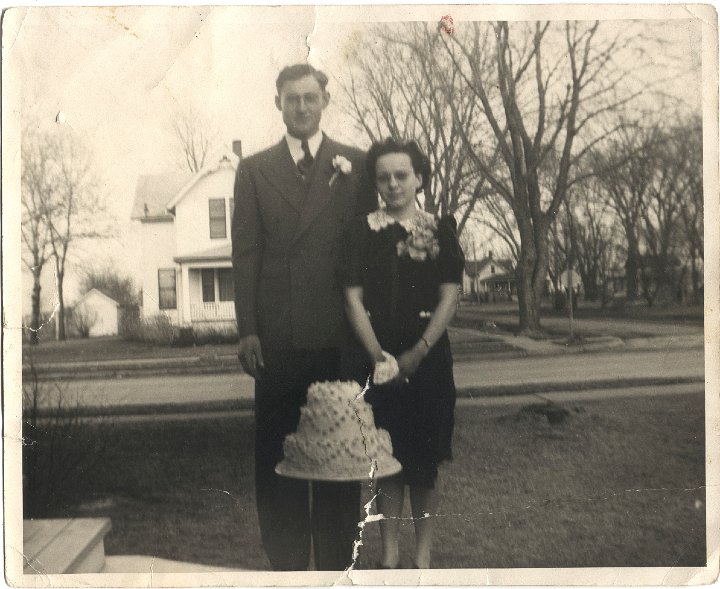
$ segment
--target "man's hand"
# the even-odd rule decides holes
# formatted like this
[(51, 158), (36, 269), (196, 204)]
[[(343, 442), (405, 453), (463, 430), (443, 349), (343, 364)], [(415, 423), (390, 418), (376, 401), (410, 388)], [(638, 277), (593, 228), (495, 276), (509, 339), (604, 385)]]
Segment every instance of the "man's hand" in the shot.
[(256, 380), (264, 368), (264, 363), (259, 339), (257, 335), (249, 335), (239, 339), (238, 357), (245, 372), (249, 374)]

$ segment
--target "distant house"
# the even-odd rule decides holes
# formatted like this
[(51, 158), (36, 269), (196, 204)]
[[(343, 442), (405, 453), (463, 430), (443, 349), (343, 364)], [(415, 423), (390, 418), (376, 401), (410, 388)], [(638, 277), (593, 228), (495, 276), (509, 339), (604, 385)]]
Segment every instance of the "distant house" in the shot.
[(466, 260), (463, 276), (463, 296), (471, 300), (493, 302), (500, 300), (510, 300), (515, 291), (515, 280), (511, 260), (495, 259), (492, 252), (488, 252), (488, 256), (480, 260)]
[(84, 294), (74, 305), (72, 311), (72, 316), (77, 327), (86, 332), (89, 337), (110, 336), (118, 334), (119, 303), (108, 295), (97, 288), (93, 288)]
[(231, 220), (233, 212), (233, 193), (235, 166), (228, 157), (223, 157), (218, 163), (188, 177), (180, 174), (168, 174), (143, 176), (138, 180), (132, 218), (141, 224), (142, 272), (142, 316), (146, 318), (154, 315), (165, 314), (176, 325), (191, 326), (198, 331), (208, 327), (234, 327), (234, 296), (231, 255)]

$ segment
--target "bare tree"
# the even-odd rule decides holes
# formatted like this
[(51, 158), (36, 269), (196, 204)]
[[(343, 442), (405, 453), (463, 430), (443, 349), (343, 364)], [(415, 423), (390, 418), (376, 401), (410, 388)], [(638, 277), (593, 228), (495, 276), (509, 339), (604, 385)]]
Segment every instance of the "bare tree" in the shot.
[(21, 219), (22, 261), (31, 273), (33, 278), (31, 323), (30, 328), (30, 344), (39, 343), (40, 317), (41, 274), (45, 264), (51, 255), (49, 230), (44, 220), (44, 205), (53, 189), (49, 183), (50, 179), (46, 169), (49, 158), (46, 152), (48, 145), (33, 138), (33, 129), (29, 126), (23, 130), (24, 138), (21, 149), (21, 200), (22, 214)]
[(49, 247), (54, 264), (58, 305), (56, 317), (56, 337), (60, 340), (66, 339), (65, 326), (64, 281), (68, 260), (68, 255), (74, 243), (81, 239), (103, 236), (106, 229), (102, 226), (104, 209), (98, 196), (98, 184), (94, 178), (89, 155), (76, 139), (65, 129), (34, 133), (23, 138), (28, 154), (28, 169), (42, 169), (46, 189), (41, 194), (42, 221), (46, 228), (49, 238)]
[(702, 284), (700, 277), (699, 267), (704, 263), (704, 220), (703, 207), (702, 122), (699, 117), (692, 117), (677, 127), (674, 133), (675, 140), (683, 146), (680, 154), (682, 158), (679, 163), (681, 167), (680, 174), (676, 187), (682, 204), (680, 212), (686, 251), (690, 261), (692, 296), (693, 301), (696, 305), (702, 302), (701, 292)]
[[(461, 233), (475, 205), (488, 191), (489, 186), (479, 178), (461, 138), (463, 132), (477, 136), (478, 105), (471, 97), (460, 92), (460, 75), (443, 52), (433, 27), (417, 23), (375, 27), (372, 34), (375, 41), (366, 45), (363, 51), (355, 56), (349, 82), (343, 86), (345, 110), (372, 142), (388, 136), (417, 140), (430, 159), (433, 171), (430, 185), (425, 195), (424, 210), (438, 214), (461, 213), (458, 229)], [(452, 95), (452, 105), (447, 97)]]
[(173, 118), (171, 125), (173, 133), (179, 152), (178, 162), (181, 169), (186, 167), (193, 173), (200, 171), (206, 164), (219, 134), (218, 126), (211, 118), (192, 106), (188, 106), (178, 109)]
[(658, 126), (644, 128), (636, 124), (627, 123), (602, 152), (596, 152), (593, 157), (593, 166), (601, 188), (605, 193), (607, 200), (621, 224), (624, 233), (626, 254), (625, 267), (626, 298), (630, 301), (636, 300), (638, 295), (638, 278), (642, 267), (641, 250), (641, 227), (656, 169), (657, 144), (662, 141)]
[[(493, 152), (467, 132), (462, 135), (473, 162), (485, 180), (507, 202), (513, 213), (519, 234), (519, 256), (516, 273), (521, 331), (532, 332), (540, 330), (540, 302), (546, 281), (549, 258), (548, 231), (569, 189), (588, 175), (580, 164), (592, 148), (615, 133), (620, 126), (610, 119), (640, 92), (622, 85), (628, 74), (617, 65), (613, 58), (631, 42), (621, 32), (613, 36), (598, 35), (600, 24), (569, 21), (564, 23), (470, 23), (465, 31), (450, 35), (438, 34), (454, 66), (462, 75), (464, 90), (480, 102), (480, 110), (494, 133), (494, 146), (499, 149), (502, 167), (493, 165)], [(488, 61), (493, 65), (492, 75), (488, 74)]]
[(684, 253), (697, 247), (697, 242), (688, 244), (687, 235), (683, 230), (683, 209), (699, 198), (693, 193), (698, 189), (696, 177), (702, 177), (701, 162), (697, 157), (701, 143), (700, 129), (685, 128), (681, 125), (674, 125), (663, 130), (657, 143), (654, 158), (655, 170), (647, 204), (642, 213), (642, 233), (645, 252), (642, 276), (643, 293), (649, 305), (653, 303), (659, 294), (665, 301), (684, 299), (683, 277), (687, 270), (683, 259)]
[(582, 281), (584, 298), (590, 301), (600, 300), (604, 306), (610, 298), (610, 281), (617, 255), (618, 236), (613, 212), (597, 186), (596, 179), (589, 179), (580, 186), (568, 200), (570, 207), (570, 220), (565, 219), (561, 226), (562, 232), (568, 239), (555, 234), (556, 271), (561, 273), (568, 267), (566, 243), (571, 247), (571, 266), (576, 269)]
[(82, 277), (80, 281), (80, 291), (84, 293), (96, 288), (109, 296), (122, 305), (135, 305), (139, 303), (139, 292), (134, 283), (131, 277), (122, 275), (117, 269), (111, 266), (106, 266), (101, 268), (91, 267), (82, 270)]

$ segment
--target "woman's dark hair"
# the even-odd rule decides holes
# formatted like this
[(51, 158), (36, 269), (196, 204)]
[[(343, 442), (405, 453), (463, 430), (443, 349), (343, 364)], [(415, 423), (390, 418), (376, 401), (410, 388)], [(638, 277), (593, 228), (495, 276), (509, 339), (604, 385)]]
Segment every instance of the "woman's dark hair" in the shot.
[(328, 83), (328, 78), (324, 72), (316, 69), (310, 65), (305, 63), (301, 63), (285, 67), (278, 76), (276, 82), (276, 89), (279, 96), (283, 86), (287, 81), (295, 81), (308, 76), (313, 76), (317, 81), (322, 91), (324, 91)]
[(422, 183), (418, 190), (419, 193), (427, 186), (430, 180), (431, 172), (430, 162), (426, 155), (422, 152), (417, 143), (413, 140), (403, 141), (391, 137), (379, 142), (373, 143), (367, 154), (366, 165), (369, 176), (375, 184), (376, 180), (376, 168), (377, 160), (382, 156), (394, 153), (405, 153), (410, 157), (415, 174), (420, 174), (422, 178)]

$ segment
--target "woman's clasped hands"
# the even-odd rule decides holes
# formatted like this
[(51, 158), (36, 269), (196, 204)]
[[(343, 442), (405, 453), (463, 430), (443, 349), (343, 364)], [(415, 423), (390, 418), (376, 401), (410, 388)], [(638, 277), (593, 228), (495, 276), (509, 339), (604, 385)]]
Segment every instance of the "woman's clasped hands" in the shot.
[(396, 358), (383, 350), (383, 359), (376, 362), (374, 367), (373, 382), (377, 385), (385, 384), (393, 380), (400, 382), (408, 382), (409, 378), (415, 373), (426, 354), (427, 347), (415, 346), (401, 354)]

